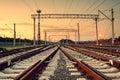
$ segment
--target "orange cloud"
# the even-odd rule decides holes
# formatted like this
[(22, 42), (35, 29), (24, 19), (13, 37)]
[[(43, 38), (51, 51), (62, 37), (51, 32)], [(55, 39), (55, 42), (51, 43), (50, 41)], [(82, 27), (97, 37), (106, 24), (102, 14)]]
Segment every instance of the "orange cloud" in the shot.
[(4, 28), (0, 28), (1, 31), (7, 31), (11, 29)]
[(24, 23), (15, 23), (18, 25), (25, 25), (30, 26), (34, 24), (30, 23), (22, 22)]
[(0, 20), (4, 20), (4, 18), (0, 17)]

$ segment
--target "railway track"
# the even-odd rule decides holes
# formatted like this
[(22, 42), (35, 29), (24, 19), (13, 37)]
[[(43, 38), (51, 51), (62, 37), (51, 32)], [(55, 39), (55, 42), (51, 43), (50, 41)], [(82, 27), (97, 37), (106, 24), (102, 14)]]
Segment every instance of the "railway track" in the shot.
[(53, 47), (55, 46), (49, 46), (47, 47), (41, 47), (30, 50), (24, 52), (20, 52), (16, 54), (14, 54), (4, 57), (0, 58), (0, 70), (1, 70), (7, 67), (12, 65), (17, 62), (30, 57), (38, 53)]
[[(77, 59), (86, 63), (86, 65), (88, 65), (94, 68), (94, 69), (96, 69), (96, 70), (109, 77), (109, 78), (111, 78), (112, 80), (119, 80), (120, 79), (120, 70), (115, 67), (112, 67), (110, 65), (106, 64), (106, 62), (100, 60), (95, 59), (88, 56), (85, 56), (86, 55), (80, 54), (81, 53), (75, 52), (76, 51), (70, 50), (70, 49), (67, 49), (67, 51), (73, 56), (76, 57)], [(65, 49), (66, 50), (66, 49)]]
[[(29, 54), (31, 53), (27, 53), (26, 57), (25, 55), (24, 57), (22, 56), (22, 58), (24, 58), (23, 60), (20, 59), (21, 58), (19, 55), (20, 58), (19, 59), (21, 60), (18, 60), (17, 61), (16, 57), (11, 60), (11, 61), (14, 60), (16, 60), (17, 62), (14, 61), (14, 63), (12, 62), (10, 64), (6, 66), (4, 63), (3, 65), (1, 64), (0, 68), (1, 66), (5, 67), (1, 69), (3, 70), (0, 71), (0, 80), (12, 80), (19, 74), (23, 72), (24, 72), (24, 70), (35, 64), (37, 62), (41, 61), (42, 58), (41, 59), (41, 55), (43, 57), (46, 57), (47, 53), (45, 56), (44, 52), (45, 54), (45, 51), (50, 51), (48, 50), (52, 47), (46, 47), (48, 48), (43, 48), (43, 49), (39, 51), (38, 49), (36, 53), (36, 51), (33, 52), (29, 51), (34, 54), (30, 55), (27, 55)], [(42, 51), (43, 54), (41, 54)]]
[(85, 49), (88, 50), (91, 52), (98, 54), (104, 55), (104, 56), (117, 61), (120, 61), (120, 53), (116, 52), (118, 53), (108, 51), (96, 49), (90, 48)]
[(119, 54), (120, 50), (120, 46), (87, 46), (89, 47), (99, 49), (108, 51), (112, 52), (116, 52), (117, 53), (118, 52)]
[(47, 65), (45, 69), (42, 73), (38, 74), (37, 78), (39, 79), (37, 80), (45, 80), (43, 79), (48, 80), (78, 80), (76, 79), (86, 80), (87, 78), (86, 79), (87, 76), (81, 72), (79, 72), (77, 68), (74, 64), (75, 63), (68, 59), (68, 57), (60, 50), (58, 50), (58, 51), (55, 55), (53, 59), (51, 59), (49, 64)]
[[(120, 47), (111, 47), (99, 46), (83, 46), (83, 48), (86, 48), (90, 50), (95, 50), (93, 51), (99, 52), (110, 55), (120, 57)], [(80, 47), (80, 46), (79, 45), (79, 47)]]
[(106, 62), (89, 57), (65, 47), (56, 46), (48, 49), (43, 48), (42, 50), (44, 51), (40, 52), (37, 52), (36, 55), (33, 55), (20, 61), (9, 67), (5, 68), (0, 71), (0, 80), (119, 80), (120, 78), (120, 73), (119, 69), (118, 69), (107, 64), (106, 63)]
[(83, 54), (94, 58), (100, 60), (104, 61), (110, 65), (118, 68), (119, 70), (120, 68), (120, 57), (119, 56), (111, 55), (107, 53), (103, 52), (105, 53), (102, 52), (98, 52), (100, 51), (98, 50), (99, 51), (95, 50), (91, 49), (93, 50), (85, 48), (81, 48), (74, 46), (75, 47), (68, 46), (64, 46), (69, 48), (73, 50), (74, 50)]
[[(15, 50), (5, 51), (5, 52), (2, 52), (0, 53), (0, 58), (5, 57), (13, 54), (17, 54), (17, 53), (24, 52), (38, 47), (19, 48), (19, 49), (14, 49)], [(38, 46), (39, 47), (39, 46)]]

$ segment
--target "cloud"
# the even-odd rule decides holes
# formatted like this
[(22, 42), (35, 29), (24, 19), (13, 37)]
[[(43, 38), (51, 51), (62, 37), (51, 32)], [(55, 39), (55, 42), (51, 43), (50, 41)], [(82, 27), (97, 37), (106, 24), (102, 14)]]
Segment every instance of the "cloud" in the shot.
[(7, 31), (11, 29), (4, 28), (0, 28), (0, 31)]
[[(25, 22), (21, 23), (15, 23), (18, 25), (24, 26), (22, 25), (27, 26), (33, 26), (33, 23), (30, 23)], [(47, 28), (60, 28), (57, 26), (45, 25), (40, 25), (40, 27)], [(36, 22), (36, 28), (37, 26), (38, 22), (37, 24)]]
[(4, 20), (4, 18), (0, 17), (0, 20)]
[(41, 25), (41, 27), (46, 28), (59, 29), (71, 29), (71, 27), (62, 26), (58, 26), (46, 25)]
[[(65, 26), (61, 26), (63, 27), (59, 26), (55, 26), (43, 24), (41, 24), (40, 27), (50, 29), (64, 29), (62, 28), (71, 29), (67, 27)], [(34, 24), (33, 23), (23, 22), (21, 23), (16, 23), (16, 25), (25, 26), (34, 26)], [(36, 28), (38, 24), (39, 23), (36, 23)], [(13, 24), (12, 23), (12, 25), (13, 25)]]
[(30, 23), (24, 22), (22, 23), (15, 23), (18, 25), (23, 25), (30, 26), (34, 24)]
[(59, 28), (61, 28), (57, 26), (45, 25), (41, 25), (41, 27), (48, 28), (56, 28), (54, 29)]
[(88, 33), (90, 32), (86, 33), (83, 33), (82, 36), (87, 36), (85, 37), (90, 36), (95, 36), (95, 33), (90, 33), (92, 32)]
[(89, 30), (91, 29), (87, 30), (81, 32), (81, 36), (90, 37), (91, 36), (95, 36), (96, 34), (94, 30)]

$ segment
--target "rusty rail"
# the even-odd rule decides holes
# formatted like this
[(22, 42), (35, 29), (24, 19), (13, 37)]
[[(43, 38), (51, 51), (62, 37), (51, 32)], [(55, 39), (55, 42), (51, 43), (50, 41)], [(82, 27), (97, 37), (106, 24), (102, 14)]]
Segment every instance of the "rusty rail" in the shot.
[(54, 54), (55, 55), (59, 48), (58, 48), (54, 51), (42, 61), (40, 60), (34, 64), (34, 65), (30, 67), (19, 75), (13, 80), (34, 80), (35, 79), (35, 75), (38, 73), (43, 71), (46, 66), (46, 64), (49, 64), (45, 62), (47, 61), (48, 62), (52, 57), (53, 59)]
[[(70, 49), (78, 52), (85, 55), (89, 56), (93, 58), (107, 62), (107, 64), (108, 64), (117, 68), (120, 69), (120, 61), (112, 60), (109, 58), (102, 55), (99, 55), (88, 51), (80, 50), (78, 49), (80, 48), (73, 47), (75, 48), (68, 46), (63, 46), (66, 47)], [(110, 61), (110, 59), (113, 63), (111, 65)]]
[(44, 46), (43, 48), (41, 48), (35, 51), (29, 52), (20, 56), (18, 56), (9, 60), (5, 61), (1, 63), (0, 64), (0, 70), (2, 70), (12, 65), (16, 62), (20, 60), (26, 59), (32, 56), (44, 51), (49, 49), (53, 47), (50, 47), (44, 50), (41, 50), (45, 48)]
[(85, 48), (94, 50), (95, 51), (107, 54), (110, 54), (111, 55), (120, 57), (120, 52), (110, 51), (108, 49), (104, 49), (92, 47), (85, 47)]
[(92, 80), (90, 79), (95, 80), (112, 80), (110, 78), (104, 75), (95, 69), (88, 65), (82, 61), (79, 61), (75, 58), (70, 55), (64, 51), (65, 50), (59, 49), (72, 61), (77, 63), (75, 65), (77, 66), (78, 70), (81, 69), (86, 73), (87, 73), (89, 79)]
[(22, 52), (32, 49), (36, 48), (34, 47), (28, 47), (26, 48), (21, 48), (8, 51), (4, 52), (0, 54), (0, 58), (14, 54), (17, 54), (18, 52)]

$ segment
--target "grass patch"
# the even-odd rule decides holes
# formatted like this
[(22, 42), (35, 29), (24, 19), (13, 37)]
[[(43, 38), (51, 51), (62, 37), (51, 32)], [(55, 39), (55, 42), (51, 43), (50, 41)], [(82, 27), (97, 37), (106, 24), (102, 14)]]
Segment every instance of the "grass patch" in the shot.
[(27, 45), (25, 46), (15, 46), (9, 47), (5, 47), (7, 51), (8, 50), (9, 51), (10, 50), (22, 48), (33, 47), (32, 45), (28, 45), (30, 46)]

